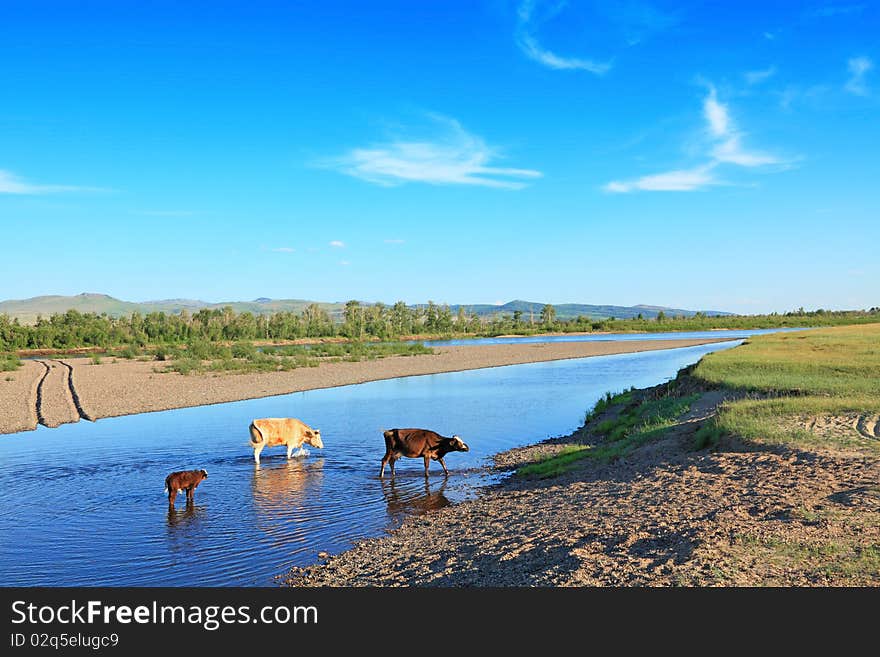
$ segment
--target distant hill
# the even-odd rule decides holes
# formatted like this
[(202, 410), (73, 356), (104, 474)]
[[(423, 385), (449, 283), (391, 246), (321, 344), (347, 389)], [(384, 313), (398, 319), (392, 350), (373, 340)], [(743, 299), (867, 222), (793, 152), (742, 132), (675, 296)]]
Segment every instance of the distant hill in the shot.
[[(262, 298), (251, 301), (244, 301), (213, 303), (190, 299), (170, 299), (139, 302), (122, 301), (108, 295), (91, 293), (84, 293), (73, 296), (42, 296), (19, 300), (9, 300), (0, 302), (0, 314), (6, 314), (24, 323), (34, 323), (38, 316), (48, 317), (56, 313), (63, 313), (71, 309), (84, 313), (88, 312), (116, 317), (129, 315), (134, 312), (145, 314), (151, 312), (163, 312), (175, 315), (185, 309), (192, 314), (203, 308), (222, 308), (230, 305), (236, 312), (248, 311), (255, 314), (268, 314), (281, 311), (301, 312), (312, 301), (295, 299), (281, 300)], [(344, 303), (317, 303), (335, 319), (341, 319)]]
[[(170, 299), (140, 302), (123, 301), (104, 294), (85, 293), (73, 296), (42, 296), (19, 300), (0, 301), (0, 314), (6, 314), (24, 323), (34, 323), (39, 315), (45, 317), (72, 309), (85, 313), (89, 312), (117, 317), (137, 312), (144, 314), (151, 312), (179, 313), (184, 309), (192, 313), (204, 308), (222, 308), (230, 305), (236, 312), (250, 312), (254, 314), (268, 314), (281, 311), (300, 312), (311, 303), (316, 303), (337, 320), (341, 320), (344, 304), (340, 302), (316, 302), (298, 299), (272, 299), (261, 297), (251, 301), (240, 301), (213, 303), (190, 299)], [(645, 305), (631, 306), (572, 304), (554, 304), (557, 319), (569, 319), (584, 315), (596, 320), (611, 317), (623, 319), (636, 317), (640, 314), (646, 318), (654, 318), (661, 310), (667, 315), (693, 316), (697, 311)], [(538, 318), (545, 303), (516, 300), (501, 305), (487, 304), (459, 304), (449, 305), (454, 315), (462, 305), (466, 312), (489, 318), (521, 311), (526, 320), (531, 314)], [(733, 314), (720, 311), (701, 311), (708, 315), (728, 315)]]
[[(732, 315), (734, 313), (710, 310), (698, 311), (646, 305), (628, 306), (577, 304), (554, 304), (557, 319), (569, 320), (580, 316), (584, 316), (594, 319), (606, 319), (612, 317), (619, 319), (635, 318), (640, 314), (645, 318), (655, 318), (661, 310), (668, 316), (676, 315), (693, 316), (698, 312), (702, 312), (707, 315), (720, 316)], [(521, 311), (524, 318), (528, 318), (532, 313), (536, 319), (545, 304), (540, 302), (532, 302), (520, 300), (516, 300), (500, 305), (479, 304), (475, 305), (464, 305), (466, 312), (474, 312), (483, 317), (492, 317), (502, 315), (511, 315), (516, 311)], [(449, 307), (453, 313), (457, 313), (459, 306), (455, 305)]]

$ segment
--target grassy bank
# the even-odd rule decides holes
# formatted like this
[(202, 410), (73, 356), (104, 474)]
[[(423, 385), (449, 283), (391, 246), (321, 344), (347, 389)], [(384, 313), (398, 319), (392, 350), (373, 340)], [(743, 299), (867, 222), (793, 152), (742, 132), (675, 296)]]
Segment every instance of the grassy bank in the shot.
[(569, 444), (543, 460), (520, 467), (517, 474), (547, 478), (572, 470), (583, 458), (608, 462), (628, 455), (640, 446), (663, 437), (707, 390), (719, 390), (730, 400), (720, 405), (717, 412), (695, 430), (692, 441), (693, 449), (700, 450), (717, 444), (725, 435), (760, 444), (782, 444), (810, 448), (845, 448), (880, 453), (880, 438), (873, 422), (880, 413), (880, 323), (756, 337), (739, 347), (707, 355), (692, 370), (650, 395), (634, 390), (616, 394), (607, 393), (586, 416), (579, 434), (581, 441)]
[[(681, 486), (685, 500), (699, 500), (690, 517), (671, 521), (671, 530), (685, 535), (695, 548), (688, 557), (705, 563), (714, 585), (878, 585), (880, 579), (880, 491), (877, 477), (880, 452), (880, 323), (756, 337), (737, 348), (712, 353), (665, 385), (604, 396), (586, 416), (584, 426), (571, 436), (531, 448), (538, 459), (519, 466), (516, 479), (529, 486), (528, 478), (544, 479), (570, 473), (565, 490), (583, 478), (591, 488), (615, 481), (615, 494), (620, 494), (620, 481), (657, 481), (656, 500), (664, 499), (669, 486)], [(702, 524), (700, 541), (689, 537), (694, 517)], [(665, 510), (662, 526), (679, 511), (680, 502)], [(709, 581), (691, 573), (681, 576), (680, 582)], [(590, 466), (598, 462), (609, 468), (601, 471)], [(652, 449), (638, 450), (649, 443), (657, 443)]]
[(880, 414), (880, 323), (781, 335), (761, 336), (736, 349), (707, 355), (693, 371), (694, 378), (707, 384), (721, 386), (751, 397), (724, 404), (706, 431), (733, 435), (762, 443), (823, 444), (879, 450), (880, 442), (868, 435), (870, 416)]

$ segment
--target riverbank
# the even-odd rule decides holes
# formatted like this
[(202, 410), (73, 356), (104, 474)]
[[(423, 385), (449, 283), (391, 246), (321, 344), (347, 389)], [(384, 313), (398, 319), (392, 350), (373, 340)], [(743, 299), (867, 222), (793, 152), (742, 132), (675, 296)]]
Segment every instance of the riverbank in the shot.
[(389, 535), (364, 541), (316, 566), (294, 569), (278, 579), (290, 586), (758, 586), (880, 586), (880, 354), (875, 353), (880, 327), (848, 329), (756, 339), (746, 346), (709, 356), (669, 384), (608, 397), (576, 433), (496, 455), (494, 470), (518, 472), (475, 499), (409, 519)]
[(50, 427), (79, 419), (93, 419), (242, 400), (393, 378), (547, 361), (685, 347), (727, 341), (727, 337), (714, 339), (644, 340), (596, 342), (572, 342), (457, 346), (436, 348), (434, 354), (390, 357), (371, 361), (322, 363), (317, 367), (306, 367), (287, 371), (238, 374), (216, 373), (183, 375), (166, 371), (166, 362), (108, 359), (98, 364), (87, 358), (71, 358), (27, 360), (19, 370), (0, 378), (0, 434), (37, 428), (38, 421)]

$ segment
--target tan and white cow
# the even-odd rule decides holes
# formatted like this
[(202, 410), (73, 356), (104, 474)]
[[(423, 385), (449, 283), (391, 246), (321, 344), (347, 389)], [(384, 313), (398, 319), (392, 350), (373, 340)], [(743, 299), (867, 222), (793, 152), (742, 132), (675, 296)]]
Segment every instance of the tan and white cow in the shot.
[(254, 451), (254, 459), (256, 464), (260, 464), (260, 453), (264, 448), (283, 445), (287, 445), (287, 456), (290, 460), (294, 449), (298, 449), (298, 454), (302, 453), (302, 445), (307, 444), (320, 449), (324, 447), (321, 439), (320, 430), (312, 428), (296, 418), (263, 418), (253, 420), (249, 428), (251, 437), (250, 444)]

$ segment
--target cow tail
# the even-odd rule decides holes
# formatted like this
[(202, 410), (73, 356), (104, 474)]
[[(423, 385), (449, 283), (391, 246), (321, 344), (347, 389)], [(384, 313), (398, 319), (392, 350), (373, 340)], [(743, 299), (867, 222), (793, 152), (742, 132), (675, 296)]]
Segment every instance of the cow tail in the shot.
[(249, 428), (251, 436), (250, 442), (252, 446), (256, 446), (264, 442), (265, 439), (260, 429), (252, 422)]
[(165, 487), (163, 493), (166, 494), (168, 493), (169, 489), (169, 484), (170, 474), (167, 478), (166, 476), (165, 485)]

